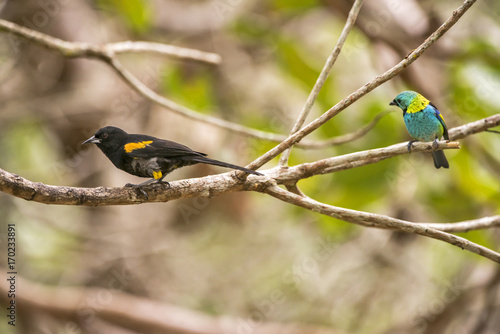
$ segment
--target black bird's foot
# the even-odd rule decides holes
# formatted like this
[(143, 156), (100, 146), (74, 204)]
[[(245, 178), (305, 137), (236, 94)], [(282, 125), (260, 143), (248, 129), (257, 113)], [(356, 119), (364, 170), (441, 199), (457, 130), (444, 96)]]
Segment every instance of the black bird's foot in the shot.
[(140, 192), (148, 201), (148, 195), (144, 189), (142, 188), (150, 184), (164, 184), (168, 187), (166, 188), (171, 188), (170, 183), (166, 181), (160, 180), (152, 179), (145, 182), (138, 184), (134, 184), (128, 183), (124, 186), (127, 187), (132, 187), (136, 188), (138, 192)]
[(408, 142), (407, 149), (410, 154), (411, 152), (411, 148), (413, 143), (419, 140), (412, 140)]
[(164, 184), (168, 190), (169, 188), (170, 190), (171, 186), (170, 183), (166, 181), (161, 180), (157, 180), (156, 184)]
[(127, 187), (133, 187), (140, 188), (147, 185), (152, 184), (164, 184), (168, 187), (166, 188), (171, 188), (170, 183), (166, 181), (153, 179), (139, 184), (134, 184), (128, 183), (124, 186)]
[(134, 188), (148, 200), (149, 196), (148, 195), (145, 191), (141, 186), (142, 184), (135, 185), (135, 184), (128, 183), (124, 186), (127, 187), (132, 187)]

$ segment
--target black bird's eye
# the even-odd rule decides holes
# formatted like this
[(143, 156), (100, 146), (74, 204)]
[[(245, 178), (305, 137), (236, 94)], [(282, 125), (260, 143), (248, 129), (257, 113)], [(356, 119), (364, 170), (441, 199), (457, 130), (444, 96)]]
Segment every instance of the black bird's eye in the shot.
[(108, 133), (103, 133), (102, 136), (103, 139), (106, 139), (108, 137)]

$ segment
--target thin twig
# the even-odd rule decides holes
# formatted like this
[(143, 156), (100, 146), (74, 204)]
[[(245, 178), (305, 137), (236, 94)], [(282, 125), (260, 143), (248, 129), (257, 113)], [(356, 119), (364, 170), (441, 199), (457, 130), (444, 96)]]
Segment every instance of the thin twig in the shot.
[[(344, 27), (338, 40), (326, 62), (299, 116), (292, 129), (291, 134), (295, 133), (301, 128), (310, 112), (319, 94), (321, 89), (326, 81), (351, 30), (357, 18), (359, 12), (363, 3), (363, 0), (355, 0), (355, 1), (349, 13)], [(291, 147), (282, 152), (279, 162), (279, 166), (283, 166), (287, 165), (291, 151)]]
[(172, 56), (181, 59), (198, 61), (217, 65), (221, 63), (221, 56), (217, 54), (203, 51), (160, 43), (139, 41), (126, 41), (124, 42), (110, 43), (105, 46), (116, 54), (125, 53), (141, 53), (146, 52), (155, 53), (168, 56)]
[(420, 223), (423, 225), (446, 232), (454, 233), (461, 232), (467, 232), (473, 230), (483, 229), (495, 227), (500, 227), (500, 215), (498, 216), (485, 217), (478, 219), (472, 220), (455, 223), (440, 224), (436, 223)]
[(310, 141), (305, 139), (296, 144), (295, 147), (303, 149), (320, 149), (324, 148), (338, 145), (353, 141), (362, 137), (372, 130), (381, 119), (385, 116), (394, 111), (386, 111), (378, 114), (374, 117), (372, 121), (366, 125), (353, 132), (338, 136), (328, 139), (320, 141)]
[(67, 57), (96, 57), (109, 56), (110, 53), (124, 53), (147, 52), (174, 57), (181, 59), (198, 61), (213, 64), (218, 64), (222, 61), (220, 55), (213, 53), (198, 50), (159, 43), (138, 41), (130, 41), (111, 43), (105, 44), (101, 46), (80, 42), (68, 42), (16, 24), (5, 20), (0, 19), (0, 30), (28, 40), (51, 50), (56, 51)]
[(417, 59), (431, 46), (451, 28), (477, 0), (466, 0), (459, 8), (455, 10), (451, 16), (433, 33), (418, 47), (408, 54), (403, 60), (380, 76), (378, 76), (342, 100), (315, 120), (288, 137), (288, 138), (249, 164), (246, 168), (257, 169), (287, 149), (301, 140), (306, 136), (317, 129), (359, 99), (371, 91), (394, 77)]
[(348, 222), (367, 227), (387, 229), (417, 234), (446, 242), (465, 250), (472, 252), (489, 259), (500, 264), (500, 254), (487, 248), (469, 241), (466, 239), (447, 233), (423, 224), (413, 223), (383, 215), (374, 214), (332, 206), (314, 200), (306, 196), (300, 196), (274, 185), (266, 188), (264, 192), (287, 203), (305, 208), (314, 212), (333, 217)]

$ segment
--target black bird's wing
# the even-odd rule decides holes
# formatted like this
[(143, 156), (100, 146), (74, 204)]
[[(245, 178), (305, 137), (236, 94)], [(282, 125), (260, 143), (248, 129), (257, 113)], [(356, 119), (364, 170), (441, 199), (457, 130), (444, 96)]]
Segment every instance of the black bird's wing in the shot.
[(154, 137), (141, 135), (134, 138), (124, 146), (125, 154), (134, 158), (147, 158), (160, 157), (169, 159), (170, 158), (176, 158), (194, 156), (204, 157), (206, 154), (194, 151), (188, 147), (184, 145), (171, 141), (160, 139)]
[(184, 145), (178, 143), (149, 136), (141, 135), (134, 135), (132, 140), (125, 144), (124, 149), (126, 155), (133, 158), (156, 158), (177, 159), (185, 162), (198, 163), (202, 163), (240, 170), (251, 174), (262, 175), (261, 173), (236, 165), (212, 159), (206, 157), (206, 154), (195, 151)]

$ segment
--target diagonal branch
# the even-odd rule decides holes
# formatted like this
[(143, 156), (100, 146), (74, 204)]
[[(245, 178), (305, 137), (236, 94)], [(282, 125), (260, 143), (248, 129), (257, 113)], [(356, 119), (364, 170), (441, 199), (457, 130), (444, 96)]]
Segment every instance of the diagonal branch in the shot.
[(365, 95), (374, 89), (396, 76), (408, 66), (416, 60), (431, 46), (451, 28), (477, 0), (465, 0), (463, 4), (457, 9), (452, 14), (445, 22), (418, 47), (407, 55), (403, 60), (380, 76), (378, 76), (339, 102), (334, 106), (312, 122), (307, 125), (270, 150), (247, 166), (247, 168), (253, 169), (257, 169), (287, 149), (300, 141), (306, 136), (311, 133)]
[(500, 113), (472, 122), (468, 123), (464, 125), (453, 128), (449, 130), (449, 136), (451, 140), (456, 140), (461, 139), (466, 137), (480, 132), (487, 131), (492, 132), (488, 128), (499, 126), (500, 124)]
[[(328, 58), (301, 112), (292, 129), (291, 134), (295, 133), (302, 127), (314, 104), (321, 89), (326, 81), (351, 30), (357, 18), (359, 12), (363, 3), (363, 0), (355, 0), (344, 27), (338, 40), (332, 52)], [(283, 166), (287, 165), (291, 151), (291, 147), (282, 153), (278, 165)]]
[[(292, 182), (296, 182), (301, 179), (307, 178), (316, 175), (326, 174), (340, 171), (371, 164), (399, 155), (408, 154), (407, 143), (400, 143), (386, 147), (356, 152), (320, 160), (309, 163), (305, 163), (298, 165), (282, 169), (271, 169), (278, 172), (266, 175), (273, 177), (280, 183), (286, 184)], [(433, 146), (432, 142), (422, 143), (424, 142), (417, 142), (412, 144), (412, 152), (429, 152), (433, 151)], [(459, 142), (451, 142), (439, 141), (437, 149), (460, 149)]]
[[(272, 174), (270, 171), (267, 175), (274, 178), (281, 184), (288, 184), (296, 182), (301, 179), (307, 178), (316, 175), (330, 173), (362, 166), (375, 163), (395, 156), (407, 153), (407, 143), (399, 143), (387, 147), (355, 152), (343, 155), (328, 158), (283, 169), (278, 169), (280, 173)], [(491, 116), (450, 129), (449, 134), (450, 139), (454, 140), (461, 139), (474, 134), (487, 131), (490, 128), (495, 127), (500, 125), (500, 114), (496, 114)], [(415, 142), (412, 147), (412, 152), (429, 152), (433, 149), (431, 143)], [(438, 149), (459, 149), (459, 143), (442, 141), (438, 143)]]
[[(305, 208), (314, 212), (333, 217), (348, 222), (367, 227), (373, 227), (417, 234), (446, 242), (453, 245), (477, 254), (500, 264), (500, 254), (487, 248), (471, 242), (466, 239), (444, 232), (434, 228), (429, 225), (414, 223), (386, 216), (332, 206), (314, 200), (306, 196), (300, 196), (283, 189), (276, 185), (265, 188), (265, 193), (288, 203)], [(496, 217), (495, 220), (500, 219), (500, 217)]]
[(372, 130), (381, 119), (385, 116), (394, 111), (386, 111), (378, 114), (367, 124), (357, 130), (353, 132), (338, 136), (328, 139), (320, 141), (310, 141), (306, 139), (296, 144), (295, 147), (303, 149), (319, 149), (327, 147), (334, 146), (342, 144), (353, 141), (362, 137)]

